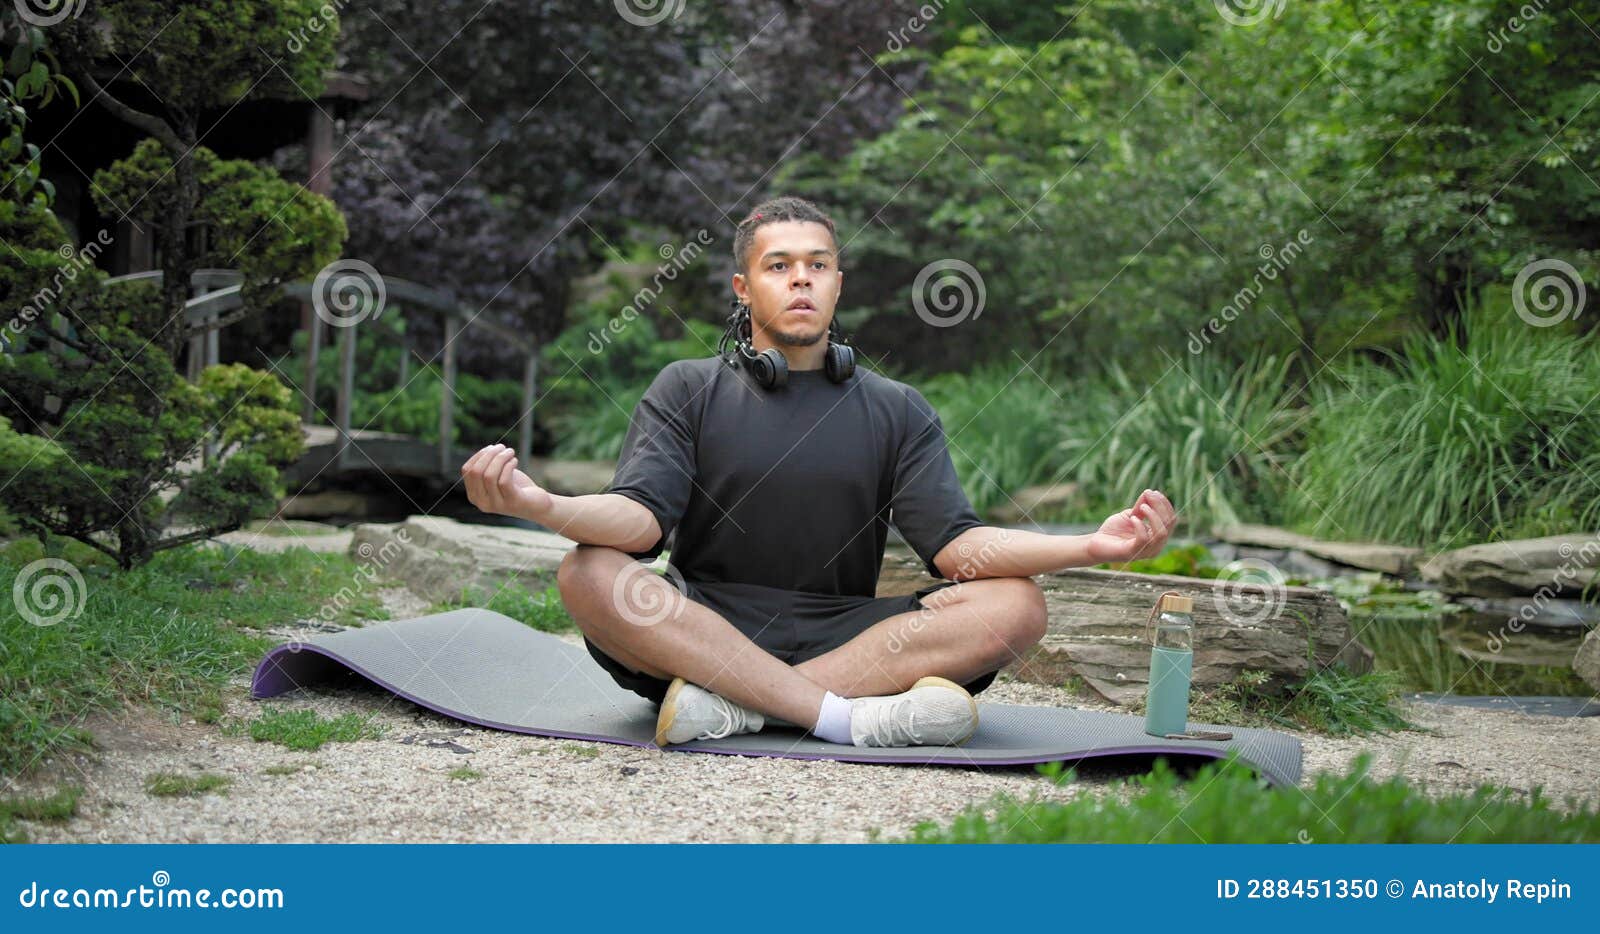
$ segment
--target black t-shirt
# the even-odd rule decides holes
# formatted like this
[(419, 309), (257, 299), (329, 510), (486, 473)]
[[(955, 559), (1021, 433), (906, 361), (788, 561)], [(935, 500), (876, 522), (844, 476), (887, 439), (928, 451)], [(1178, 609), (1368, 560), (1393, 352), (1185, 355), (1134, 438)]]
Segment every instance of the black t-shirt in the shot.
[(648, 560), (660, 555), (666, 536), (676, 529), (670, 561), (686, 581), (748, 584), (820, 594), (871, 597), (875, 591), (890, 520), (935, 578), (934, 555), (961, 532), (982, 524), (960, 486), (937, 413), (915, 388), (860, 368), (844, 383), (832, 383), (822, 370), (790, 371), (786, 387), (765, 391), (742, 369), (712, 357), (672, 362), (659, 373), (635, 409), (610, 490), (641, 503), (656, 516), (664, 541), (632, 557)]

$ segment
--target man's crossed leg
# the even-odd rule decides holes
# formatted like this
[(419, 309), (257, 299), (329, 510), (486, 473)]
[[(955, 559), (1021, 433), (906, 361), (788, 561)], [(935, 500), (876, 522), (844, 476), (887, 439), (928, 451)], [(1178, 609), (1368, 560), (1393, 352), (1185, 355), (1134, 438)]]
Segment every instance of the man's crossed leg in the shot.
[(923, 608), (884, 618), (831, 651), (793, 666), (770, 654), (713, 609), (687, 597), (666, 580), (617, 549), (583, 545), (566, 555), (556, 576), (564, 604), (590, 642), (631, 671), (674, 682), (663, 700), (657, 739), (661, 744), (756, 730), (772, 719), (801, 726), (828, 740), (859, 745), (945, 744), (963, 741), (976, 729), (976, 704), (961, 686), (1018, 658), (1043, 637), (1046, 621), (1045, 603), (1039, 588), (1028, 578), (994, 578), (963, 582), (923, 597)]

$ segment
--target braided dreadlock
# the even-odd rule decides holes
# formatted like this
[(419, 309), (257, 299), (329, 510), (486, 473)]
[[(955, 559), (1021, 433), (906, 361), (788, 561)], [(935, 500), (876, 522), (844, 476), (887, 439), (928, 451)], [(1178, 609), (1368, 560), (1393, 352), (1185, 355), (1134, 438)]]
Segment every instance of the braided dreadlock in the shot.
[(799, 197), (785, 196), (765, 201), (758, 205), (738, 224), (733, 245), (733, 256), (738, 272), (747, 272), (748, 254), (757, 228), (767, 223), (790, 221), (813, 222), (824, 225), (837, 242), (837, 236), (833, 220), (812, 202)]

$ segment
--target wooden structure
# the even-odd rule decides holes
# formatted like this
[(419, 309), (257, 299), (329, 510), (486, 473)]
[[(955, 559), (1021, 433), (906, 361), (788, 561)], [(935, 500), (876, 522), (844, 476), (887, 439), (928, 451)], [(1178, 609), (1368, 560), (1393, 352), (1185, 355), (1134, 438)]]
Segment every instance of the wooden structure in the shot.
[[(454, 482), (466, 454), (450, 444), (455, 401), (457, 338), (467, 326), (488, 332), (498, 340), (523, 352), (524, 360), (517, 452), (522, 463), (530, 463), (533, 437), (533, 406), (537, 385), (537, 345), (525, 335), (459, 305), (439, 291), (410, 281), (386, 276), (382, 279), (387, 302), (402, 305), (407, 311), (444, 317), (444, 340), (441, 350), (444, 387), (439, 410), (439, 441), (431, 447), (414, 438), (356, 429), (351, 424), (358, 322), (336, 328), (340, 366), (332, 438), (311, 432), (312, 449), (303, 461), (319, 473), (324, 468), (333, 472), (374, 468), (381, 472)], [(187, 303), (186, 324), (194, 332), (189, 349), (189, 378), (194, 379), (203, 367), (219, 363), (219, 331), (244, 318), (239, 272), (204, 268), (191, 277), (193, 296)], [(283, 285), (283, 294), (313, 307), (313, 283), (297, 282)], [(162, 271), (148, 271), (109, 279), (109, 286), (135, 281), (161, 281)], [(312, 328), (308, 377), (315, 375), (319, 328)], [(311, 426), (317, 413), (312, 395), (305, 394), (304, 420)], [(409, 380), (408, 368), (402, 367), (399, 379), (402, 386)]]

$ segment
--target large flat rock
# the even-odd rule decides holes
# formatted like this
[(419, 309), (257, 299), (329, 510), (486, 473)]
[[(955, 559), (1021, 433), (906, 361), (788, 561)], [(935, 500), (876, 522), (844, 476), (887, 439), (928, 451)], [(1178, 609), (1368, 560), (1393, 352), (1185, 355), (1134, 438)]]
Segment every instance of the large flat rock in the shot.
[(403, 582), (422, 598), (437, 601), (458, 597), (464, 588), (475, 586), (493, 592), (512, 581), (535, 593), (554, 583), (555, 570), (575, 543), (554, 533), (501, 526), (467, 524), (452, 519), (418, 515), (397, 523), (354, 525), (349, 554), (384, 576)]
[(1422, 549), (1371, 542), (1349, 542), (1320, 540), (1273, 526), (1241, 524), (1219, 526), (1213, 529), (1213, 535), (1220, 540), (1233, 544), (1279, 549), (1294, 549), (1337, 563), (1403, 577), (1413, 572), (1422, 558)]
[[(1268, 690), (1301, 681), (1316, 671), (1338, 662), (1358, 673), (1371, 670), (1372, 652), (1355, 639), (1348, 619), (1333, 595), (1315, 588), (1237, 582), (1220, 585), (1208, 579), (1088, 569), (1072, 569), (1036, 576), (1047, 600), (1049, 621), (1046, 637), (1028, 656), (1009, 667), (1019, 679), (1057, 686), (1077, 676), (1112, 703), (1129, 704), (1142, 698), (1148, 685), (1150, 648), (1144, 627), (1160, 593), (1172, 590), (1194, 598), (1195, 644), (1194, 685), (1214, 688), (1231, 682), (1246, 671), (1264, 671), (1270, 676)], [(878, 595), (910, 593), (932, 582), (917, 559), (893, 553), (885, 558)]]
[(1511, 596), (1542, 592), (1577, 597), (1600, 572), (1600, 533), (1575, 533), (1534, 539), (1511, 540), (1474, 545), (1441, 553), (1428, 560), (1420, 568), (1422, 578), (1449, 593), (1489, 596)]

